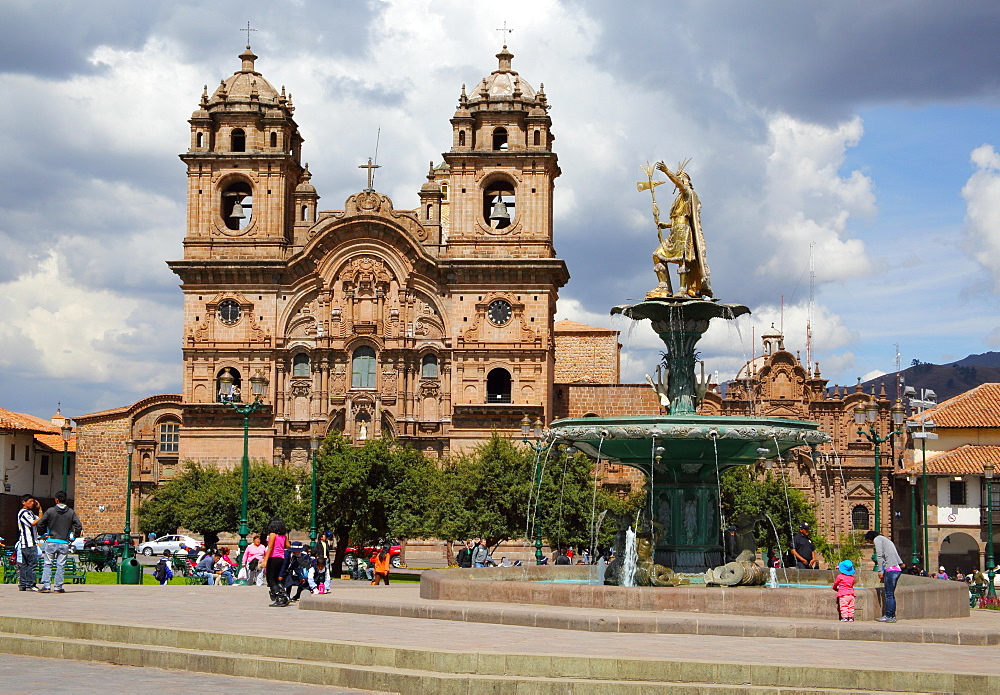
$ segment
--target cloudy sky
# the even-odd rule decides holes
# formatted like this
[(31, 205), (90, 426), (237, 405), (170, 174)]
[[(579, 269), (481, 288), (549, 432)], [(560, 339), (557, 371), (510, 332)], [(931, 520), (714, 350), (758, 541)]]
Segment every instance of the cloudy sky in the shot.
[(443, 0), (343, 2), (250, 0), (242, 3), (173, 2), (0, 0), (5, 30), (0, 50), (0, 283), (0, 406), (48, 417), (60, 402), (71, 416), (128, 403), (150, 393), (178, 391), (180, 384), (181, 295), (165, 261), (183, 256), (185, 169), (176, 156), (189, 146), (188, 119), (202, 91), (238, 69), (248, 20), (258, 67), (272, 84), (290, 89), (323, 209), (337, 208), (365, 183), (357, 166), (374, 153), (376, 127), (381, 127), (379, 188), (401, 208), (414, 207), (427, 165), (450, 144), (450, 122), (462, 82), (471, 85), (495, 68), (505, 21), (516, 71), (535, 88), (544, 81), (563, 175), (557, 181), (555, 244), (573, 278), (560, 294), (559, 317), (622, 329), (625, 380), (640, 380), (657, 360), (657, 341), (651, 330), (608, 317), (608, 307), (640, 296), (656, 283), (648, 262), (655, 243), (647, 195), (635, 191), (645, 161), (686, 159), (702, 204), (715, 296), (752, 307), (753, 317), (713, 329), (700, 346), (709, 370), (728, 378), (751, 355), (763, 329), (783, 322), (787, 348), (805, 353), (810, 245), (815, 249), (814, 357), (826, 379), (843, 384), (893, 368), (897, 343), (904, 367), (913, 359), (940, 363), (1000, 347), (1000, 130), (1000, 63), (996, 49), (1000, 12), (997, 2), (806, 2), (514, 0), (502, 3)]

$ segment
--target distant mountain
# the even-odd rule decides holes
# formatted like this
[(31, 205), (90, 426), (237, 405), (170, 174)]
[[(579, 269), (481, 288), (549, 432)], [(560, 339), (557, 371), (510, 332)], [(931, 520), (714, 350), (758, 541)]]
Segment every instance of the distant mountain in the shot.
[[(919, 393), (921, 389), (930, 389), (934, 391), (939, 403), (984, 383), (993, 382), (1000, 382), (1000, 352), (988, 352), (980, 355), (972, 355), (952, 363), (944, 365), (921, 363), (907, 368), (898, 373), (903, 379), (903, 386), (913, 386)], [(884, 386), (887, 397), (895, 399), (897, 392), (897, 373), (890, 373), (862, 383), (865, 393), (871, 393), (873, 386), (877, 395)]]
[(988, 352), (981, 354), (971, 355), (950, 364), (954, 365), (969, 367), (970, 366), (1000, 368), (1000, 352)]

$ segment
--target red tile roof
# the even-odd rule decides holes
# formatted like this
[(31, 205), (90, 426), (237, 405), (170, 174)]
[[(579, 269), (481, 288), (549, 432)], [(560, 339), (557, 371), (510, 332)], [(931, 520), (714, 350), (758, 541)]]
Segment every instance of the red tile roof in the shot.
[(911, 417), (910, 420), (918, 422), (931, 418), (937, 427), (956, 428), (985, 428), (1000, 427), (1000, 383), (986, 383), (945, 401), (933, 408)]
[[(43, 447), (56, 452), (62, 452), (64, 441), (61, 433), (57, 434), (36, 434), (34, 438), (37, 446)], [(68, 442), (67, 450), (70, 452), (76, 452), (76, 444), (77, 436), (73, 434)]]
[(39, 432), (48, 433), (59, 432), (59, 428), (55, 427), (51, 422), (46, 420), (25, 414), (15, 412), (0, 408), (0, 429), (21, 431), (24, 432)]
[[(957, 448), (927, 460), (927, 473), (933, 475), (982, 475), (984, 471), (983, 464), (991, 462), (998, 466), (997, 474), (1000, 474), (1000, 446), (992, 445), (964, 445)], [(923, 469), (922, 460), (901, 470), (895, 475), (920, 474)]]
[(616, 334), (620, 332), (618, 330), (599, 327), (594, 327), (571, 320), (565, 319), (554, 323), (554, 332), (561, 333), (593, 333)]

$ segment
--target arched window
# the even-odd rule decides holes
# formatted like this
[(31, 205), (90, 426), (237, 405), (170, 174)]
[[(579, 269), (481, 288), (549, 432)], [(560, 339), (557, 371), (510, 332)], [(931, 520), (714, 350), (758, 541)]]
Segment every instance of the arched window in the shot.
[(299, 353), (294, 356), (293, 361), (293, 371), (292, 376), (295, 378), (310, 376), (310, 363), (309, 356), (304, 353)]
[(246, 181), (234, 181), (222, 192), (221, 203), (221, 216), (228, 229), (237, 230), (244, 229), (250, 224), (252, 213), (253, 202), (252, 189)]
[(231, 135), (231, 152), (246, 152), (246, 136), (244, 130), (239, 128), (237, 128), (232, 130)]
[(203, 135), (200, 131), (196, 135), (196, 147), (201, 148), (203, 147)]
[(421, 366), (421, 378), (436, 378), (438, 375), (438, 360), (436, 355), (432, 354), (427, 354), (423, 356)]
[(487, 396), (487, 402), (492, 403), (511, 403), (511, 388), (512, 382), (510, 373), (506, 369), (500, 368), (495, 368), (488, 373), (486, 382)]
[(492, 149), (496, 151), (504, 151), (508, 149), (508, 134), (506, 128), (499, 127), (494, 129), (492, 141), (493, 145)]
[(430, 220), (431, 219), (432, 211), (432, 204), (427, 204), (426, 209), (426, 219)]
[(870, 526), (870, 514), (868, 508), (864, 505), (856, 505), (851, 511), (852, 530), (869, 530)]
[(513, 185), (505, 180), (493, 181), (483, 192), (483, 217), (486, 224), (495, 229), (502, 229), (511, 225), (515, 217), (515, 207), (516, 203)]
[(241, 402), (241, 376), (238, 369), (230, 367), (225, 367), (217, 372), (216, 385), (217, 402), (229, 403), (227, 402)]
[(270, 135), (270, 146), (275, 149), (278, 145), (278, 137), (277, 132), (272, 131)]
[(541, 142), (540, 143), (541, 138), (540, 131), (535, 129), (534, 134), (534, 145), (536, 146), (540, 146)]
[(301, 220), (304, 221), (308, 221), (307, 218), (308, 214), (308, 210), (307, 206), (302, 206), (301, 209)]
[(353, 352), (352, 361), (352, 388), (375, 388), (376, 361), (376, 357), (374, 349), (368, 346), (360, 346)]
[(448, 201), (448, 185), (446, 182), (442, 182), (440, 185), (442, 196), (442, 201)]
[(159, 454), (177, 454), (179, 450), (179, 434), (180, 422), (171, 419), (162, 421), (159, 425), (158, 431)]
[(466, 134), (464, 130), (459, 132), (458, 138), (458, 142), (459, 146), (465, 146), (466, 142)]

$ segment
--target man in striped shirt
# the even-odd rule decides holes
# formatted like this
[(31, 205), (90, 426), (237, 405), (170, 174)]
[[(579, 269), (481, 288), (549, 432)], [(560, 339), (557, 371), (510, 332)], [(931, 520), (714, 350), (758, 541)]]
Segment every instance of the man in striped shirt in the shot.
[(38, 506), (37, 502), (30, 494), (24, 494), (21, 499), (22, 507), (17, 516), (17, 520), (19, 535), (19, 545), (22, 559), (19, 569), (19, 591), (38, 591), (35, 572), (38, 558), (38, 543), (36, 530), (34, 524), (37, 518), (36, 510)]

